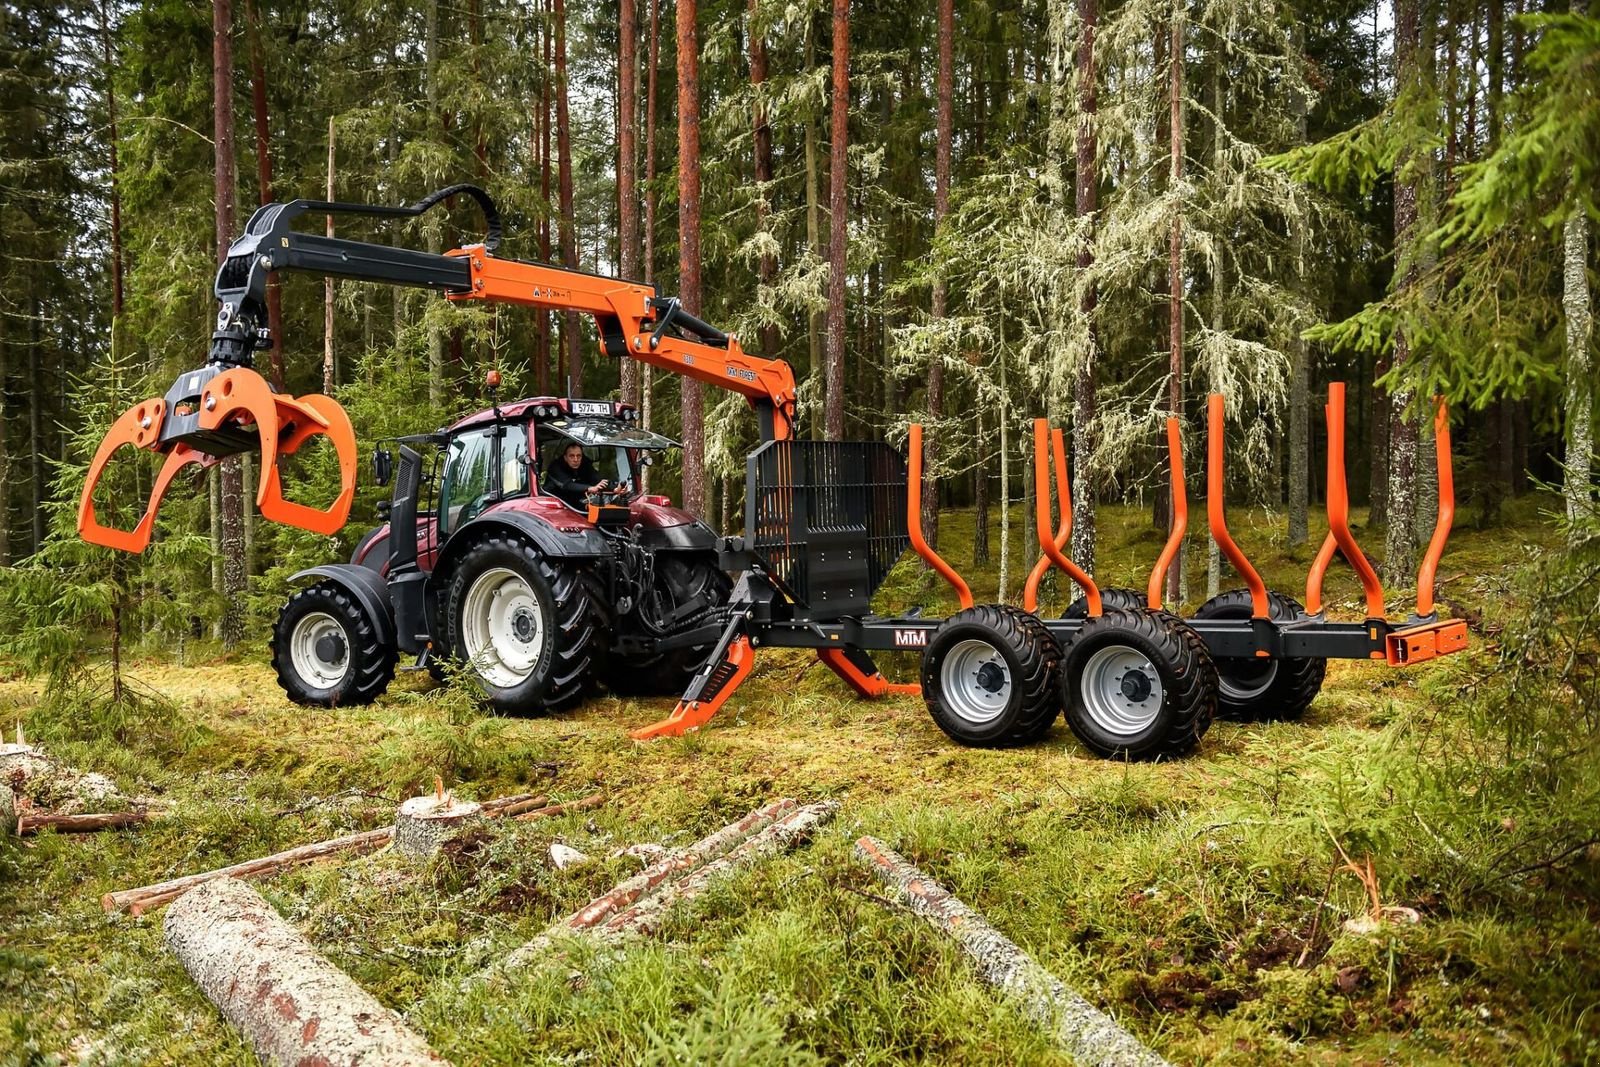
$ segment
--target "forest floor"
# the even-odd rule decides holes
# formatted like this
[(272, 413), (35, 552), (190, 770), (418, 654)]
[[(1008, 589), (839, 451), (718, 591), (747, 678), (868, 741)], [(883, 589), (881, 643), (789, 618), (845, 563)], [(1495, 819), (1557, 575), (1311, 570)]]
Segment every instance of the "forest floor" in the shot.
[[(1323, 693), (1302, 722), (1214, 725), (1196, 755), (1174, 763), (1128, 765), (1091, 759), (1060, 722), (1043, 742), (1017, 750), (965, 750), (946, 740), (915, 697), (860, 704), (824, 668), (798, 654), (762, 653), (754, 677), (709, 728), (688, 738), (636, 745), (624, 731), (665, 714), (672, 702), (595, 698), (574, 712), (536, 719), (498, 718), (411, 673), (375, 706), (321, 713), (292, 705), (277, 690), (260, 641), (246, 655), (180, 665), (149, 658), (127, 668), (141, 691), (160, 695), (136, 710), (112, 710), (45, 698), (38, 678), (0, 677), (0, 716), (64, 759), (160, 800), (171, 814), (134, 832), (35, 837), (0, 852), (0, 1063), (252, 1063), (252, 1056), (163, 947), (159, 911), (137, 919), (102, 914), (100, 895), (391, 822), (395, 802), (443, 779), (464, 797), (546, 789), (565, 799), (605, 791), (603, 808), (550, 821), (515, 824), (420, 871), (385, 853), (297, 870), (256, 884), (329, 958), (413, 1024), (446, 1057), (465, 1063), (1058, 1063), (1062, 1058), (918, 919), (869, 899), (880, 891), (848, 858), (851, 841), (871, 832), (934, 875), (1048, 967), (1175, 1063), (1555, 1062), (1582, 1059), (1600, 1049), (1600, 1019), (1587, 1009), (1600, 972), (1592, 900), (1554, 900), (1528, 912), (1451, 910), (1400, 872), (1381, 869), (1383, 903), (1416, 908), (1422, 921), (1351, 934), (1341, 924), (1364, 909), (1363, 890), (1314, 823), (1346, 791), (1372, 791), (1400, 732), (1423, 720), (1448, 730), (1454, 704), (1487, 655), (1479, 633), (1469, 654), (1402, 672), (1367, 663), (1331, 663)], [(556, 838), (598, 858), (632, 842), (685, 843), (776, 796), (840, 799), (843, 811), (810, 847), (741, 875), (673, 919), (659, 938), (613, 954), (583, 948), (496, 985), (463, 990), (455, 979), (498, 957), (638, 867), (625, 856), (555, 872), (545, 855)], [(1448, 609), (1471, 617), (1505, 593), (1507, 568), (1557, 543), (1530, 498), (1498, 530), (1459, 530), (1441, 571)], [(1104, 511), (1100, 575), (1110, 584), (1140, 584), (1161, 539), (1140, 510)], [(1300, 596), (1311, 551), (1284, 548), (1279, 516), (1238, 513), (1234, 529), (1274, 586)], [(995, 589), (995, 567), (971, 568), (972, 514), (946, 514), (943, 543), (980, 593)], [(1358, 611), (1354, 580), (1336, 567), (1329, 586), (1345, 616)], [(944, 596), (907, 567), (891, 594)], [(1033, 553), (1022, 547), (1010, 573), (1013, 596)], [(1015, 545), (1030, 544), (1018, 512)]]

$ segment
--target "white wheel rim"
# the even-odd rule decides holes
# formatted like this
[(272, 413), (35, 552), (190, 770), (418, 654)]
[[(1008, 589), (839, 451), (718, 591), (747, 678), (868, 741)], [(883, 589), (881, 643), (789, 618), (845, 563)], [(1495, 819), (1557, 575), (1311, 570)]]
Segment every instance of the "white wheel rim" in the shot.
[(998, 649), (987, 641), (970, 639), (958, 642), (946, 655), (940, 667), (940, 681), (946, 707), (966, 722), (976, 725), (988, 724), (1001, 715), (1010, 702), (1012, 689), (1011, 673)]
[(1225, 670), (1219, 674), (1219, 687), (1223, 695), (1237, 701), (1251, 700), (1260, 697), (1270, 689), (1277, 676), (1279, 665), (1276, 659), (1240, 659), (1224, 662), (1233, 670)]
[(317, 689), (333, 689), (343, 680), (350, 668), (349, 639), (341, 623), (329, 614), (322, 612), (312, 612), (302, 617), (295, 625), (290, 638), (291, 661), (296, 672), (310, 687)]
[(1097, 726), (1115, 736), (1133, 736), (1149, 727), (1159, 713), (1163, 700), (1163, 690), (1160, 677), (1151, 661), (1137, 650), (1124, 645), (1110, 645), (1095, 652), (1087, 662), (1081, 676), (1080, 691), (1082, 709)]
[(507, 568), (492, 568), (473, 581), (463, 603), (461, 625), (467, 658), (484, 681), (499, 688), (512, 688), (527, 680), (538, 666), (546, 643), (546, 629), (542, 605), (530, 585), (521, 575)]

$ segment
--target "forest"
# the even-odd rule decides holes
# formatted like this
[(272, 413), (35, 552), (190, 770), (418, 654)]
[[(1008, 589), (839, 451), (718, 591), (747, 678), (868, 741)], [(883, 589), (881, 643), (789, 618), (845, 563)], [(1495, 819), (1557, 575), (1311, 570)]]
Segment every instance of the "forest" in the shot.
[[(160, 917), (100, 908), (120, 891), (384, 827), (403, 797), (552, 804), (481, 824), (407, 860), (402, 816), (382, 851), (251, 881), (308, 951), (324, 953), (429, 1053), (458, 1062), (1091, 1062), (1034, 1004), (993, 992), (911, 899), (856, 869), (872, 834), (939, 879), (1148, 1056), (1175, 1062), (1591, 1062), (1600, 1049), (1600, 503), (1594, 423), (1600, 207), (1600, 16), (1583, 0), (597, 0), (59, 0), (0, 0), (0, 775), (0, 1039), (0, 1064), (288, 1062), (218, 1002)], [(349, 415), (359, 467), (326, 440), (279, 459), (247, 447), (176, 475), (142, 553), (113, 552), (79, 535), (97, 450), (121, 417), (215, 358), (229, 249), (261, 206), (298, 200), (401, 207), (461, 182), (487, 191), (504, 235), (493, 257), (633, 282), (679, 300), (692, 328), (644, 319), (671, 348), (792, 368), (794, 455), (911, 457), (927, 549), (899, 540), (855, 609), (816, 613), (795, 570), (776, 580), (814, 629), (897, 620), (872, 705), (848, 669), (725, 609), (748, 585), (721, 536), (761, 541), (771, 404), (754, 391), (633, 355), (599, 317), (544, 300), (474, 300), (328, 271), (279, 269), (265, 285), (254, 370), (285, 398), (324, 393)], [(593, 667), (498, 688), (473, 641), (471, 568), (497, 535), (446, 543), (452, 466), (424, 475), (429, 639), (412, 649), (396, 590), (370, 692), (342, 665), (322, 698), (285, 684), (286, 662), (359, 663), (361, 636), (302, 573), (388, 544), (405, 494), (374, 474), (373, 449), (452, 448), (440, 428), (522, 397), (590, 400), (665, 441), (617, 462), (623, 507), (681, 509), (708, 529), (683, 577), (633, 542), (614, 546), (625, 580), (582, 562), (524, 583), (560, 656), (589, 656), (573, 634), (594, 625)], [(1103, 616), (1073, 574), (1093, 577), (1107, 609), (1199, 647), (1217, 710), (1152, 748), (1089, 735), (1073, 720), (1070, 665)], [(479, 987), (465, 980), (644, 864), (750, 810), (800, 796), (804, 827), (768, 838), (622, 942), (588, 940)], [(996, 742), (959, 735), (933, 706), (938, 630), (990, 605), (1048, 653), (1049, 717)], [(297, 232), (423, 252), (436, 265), (485, 253), (481, 206), (458, 194), (417, 216), (306, 212)], [(131, 528), (158, 477), (158, 451), (122, 448), (91, 487), (103, 518)], [(266, 520), (254, 501), (281, 474), (286, 497), (320, 506), (354, 482), (348, 517), (332, 532)], [(1252, 629), (1267, 679), (1309, 679), (1292, 711), (1239, 697)], [(688, 736), (635, 743), (627, 735), (700, 696), (716, 717)], [(1463, 642), (1395, 671), (1381, 641), (1410, 627)], [(727, 693), (690, 689), (731, 642), (750, 654)], [(634, 641), (623, 618), (678, 599)], [(1063, 432), (1054, 487), (1045, 443), (1035, 419)], [(1333, 652), (1285, 651), (1302, 623)], [(551, 476), (529, 443), (521, 492)]]

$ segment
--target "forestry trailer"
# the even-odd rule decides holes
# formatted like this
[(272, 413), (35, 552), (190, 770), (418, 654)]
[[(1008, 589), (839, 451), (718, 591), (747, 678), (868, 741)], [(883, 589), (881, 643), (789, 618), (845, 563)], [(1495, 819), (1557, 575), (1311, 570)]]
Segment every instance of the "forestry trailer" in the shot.
[[(1433, 612), (1433, 577), (1450, 528), (1453, 503), (1446, 412), (1436, 405), (1441, 518), (1419, 573), (1417, 612), (1400, 624), (1386, 620), (1381, 585), (1350, 531), (1343, 464), (1343, 390), (1334, 385), (1327, 407), (1329, 535), (1308, 576), (1305, 606), (1268, 589), (1228, 533), (1222, 507), (1222, 397), (1209, 398), (1207, 493), (1210, 532), (1248, 587), (1210, 600), (1189, 620), (1162, 609), (1162, 578), (1181, 547), (1187, 520), (1178, 422), (1168, 420), (1170, 471), (1177, 520), (1145, 593), (1100, 588), (1064, 554), (1071, 514), (1063, 435), (1034, 422), (1036, 526), (1043, 555), (1029, 577), (1022, 606), (976, 605), (964, 580), (926, 544), (920, 528), (921, 426), (911, 426), (909, 462), (887, 443), (797, 440), (795, 380), (786, 362), (758, 357), (648, 285), (494, 256), (501, 232), (496, 207), (480, 188), (458, 184), (402, 208), (298, 200), (259, 208), (219, 269), (215, 290), (220, 305), (208, 363), (119, 417), (95, 454), (80, 502), (79, 534), (93, 543), (136, 553), (148, 545), (162, 495), (181, 468), (259, 449), (262, 471), (256, 504), (264, 518), (331, 535), (344, 527), (354, 493), (357, 454), (350, 419), (328, 396), (284, 397), (252, 369), (254, 352), (269, 347), (265, 291), (271, 273), (284, 270), (435, 289), (451, 300), (495, 302), (593, 315), (603, 352), (743, 393), (756, 410), (762, 442), (748, 458), (744, 536), (727, 539), (643, 486), (642, 469), (672, 442), (642, 427), (630, 404), (549, 396), (499, 403), (490, 372), (491, 405), (438, 431), (405, 437), (372, 455), (375, 481), (393, 486), (384, 524), (361, 538), (352, 560), (304, 570), (273, 631), (273, 662), (283, 689), (298, 703), (331, 707), (372, 702), (385, 691), (403, 654), (437, 675), (460, 663), (501, 711), (532, 712), (568, 705), (596, 683), (627, 694), (682, 694), (670, 717), (634, 732), (637, 739), (680, 734), (705, 724), (749, 675), (758, 646), (810, 648), (861, 696), (920, 692), (939, 727), (961, 744), (1003, 746), (1042, 737), (1060, 713), (1090, 751), (1113, 758), (1169, 758), (1192, 750), (1217, 712), (1243, 717), (1299, 717), (1319, 691), (1327, 658), (1373, 658), (1399, 667), (1463, 649), (1466, 625)], [(486, 215), (486, 239), (441, 255), (295, 231), (300, 215), (336, 213), (412, 218), (459, 194), (474, 199)], [(124, 532), (98, 522), (92, 494), (111, 455), (126, 444), (166, 455), (139, 523)], [(874, 615), (870, 598), (909, 546), (954, 588), (963, 610), (948, 618)], [(278, 461), (318, 434), (328, 436), (339, 457), (341, 491), (323, 511), (284, 499)], [(1367, 598), (1364, 622), (1330, 622), (1321, 610), (1322, 577), (1337, 551), (1358, 570)], [(1059, 620), (1037, 615), (1038, 584), (1053, 565), (1065, 571), (1085, 593)], [(890, 649), (921, 653), (921, 684), (890, 684), (869, 655)], [(1051, 458), (1061, 526), (1051, 531)]]

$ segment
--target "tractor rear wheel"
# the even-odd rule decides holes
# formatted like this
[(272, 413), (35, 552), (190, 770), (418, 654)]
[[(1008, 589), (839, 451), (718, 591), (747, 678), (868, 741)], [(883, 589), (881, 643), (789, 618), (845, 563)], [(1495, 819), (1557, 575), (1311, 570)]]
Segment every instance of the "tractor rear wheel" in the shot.
[(962, 610), (944, 621), (924, 649), (921, 667), (922, 694), (935, 723), (957, 743), (979, 747), (996, 747), (1035, 737), (1053, 721), (1059, 699), (1054, 690), (1053, 673), (1060, 650), (1046, 628), (1028, 623), (1029, 614), (1007, 605), (982, 605)]
[(500, 712), (531, 713), (558, 708), (580, 697), (607, 643), (605, 613), (592, 584), (577, 565), (549, 558), (515, 535), (492, 532), (466, 550), (450, 578), (446, 600), (447, 639), (450, 652), (472, 670), (491, 704)]
[[(612, 657), (603, 680), (612, 693), (622, 696), (680, 696), (710, 655), (714, 642), (631, 658)], [(711, 558), (695, 559), (666, 553), (659, 559), (656, 576), (666, 609), (676, 609), (698, 597), (703, 598), (709, 611), (726, 605), (732, 589), (732, 582)]]
[(373, 621), (344, 587), (326, 580), (294, 593), (281, 610), (271, 638), (272, 663), (280, 686), (292, 701), (302, 705), (326, 707), (367, 705), (383, 694), (394, 676), (398, 655), (396, 649), (382, 640)]
[(1137, 611), (1113, 610), (1087, 620), (1065, 649), (1060, 674), (1061, 694), (1069, 726), (1086, 747), (1101, 757), (1123, 759), (1151, 759), (1179, 757), (1194, 749), (1212, 721), (1218, 697), (1218, 675), (1201, 637), (1174, 615), (1141, 609)]
[[(1215, 660), (1221, 681), (1218, 714), (1225, 718), (1250, 721), (1295, 720), (1302, 717), (1320, 691), (1326, 672), (1326, 660), (1322, 658), (1266, 658), (1228, 657)], [(1223, 593), (1207, 601), (1195, 614), (1196, 619), (1248, 620), (1253, 614), (1253, 604), (1248, 590), (1241, 589)], [(1270, 617), (1277, 621), (1291, 621), (1305, 615), (1302, 605), (1288, 595), (1268, 591)]]

